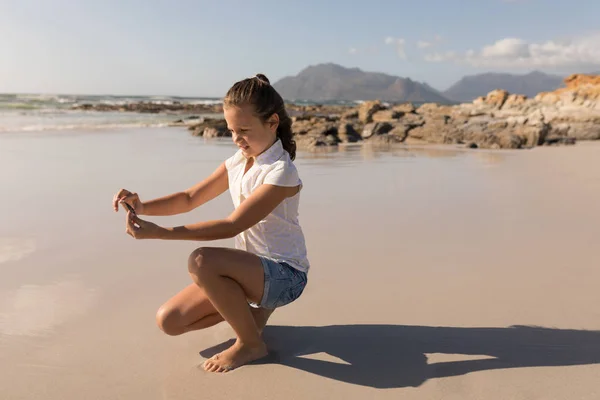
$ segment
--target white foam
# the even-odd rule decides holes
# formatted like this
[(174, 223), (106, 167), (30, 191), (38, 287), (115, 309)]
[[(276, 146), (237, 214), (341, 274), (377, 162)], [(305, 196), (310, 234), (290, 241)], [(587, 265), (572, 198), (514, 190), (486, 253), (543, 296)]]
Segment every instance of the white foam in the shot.
[(92, 124), (88, 123), (74, 124), (68, 124), (52, 125), (42, 124), (22, 126), (12, 127), (0, 127), (0, 133), (17, 132), (31, 132), (46, 131), (79, 130), (94, 130), (113, 129), (136, 128), (150, 127), (159, 128), (163, 128), (171, 126), (172, 122), (160, 121), (162, 122), (143, 122), (121, 123), (100, 123)]

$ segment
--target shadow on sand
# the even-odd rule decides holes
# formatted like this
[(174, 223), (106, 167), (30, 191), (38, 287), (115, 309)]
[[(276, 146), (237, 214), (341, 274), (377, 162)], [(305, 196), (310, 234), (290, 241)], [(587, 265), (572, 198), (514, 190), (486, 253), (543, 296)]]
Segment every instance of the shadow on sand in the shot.
[[(567, 330), (521, 326), (505, 328), (467, 328), (385, 325), (340, 325), (318, 327), (268, 326), (264, 332), (264, 338), (273, 355), (268, 362), (273, 362), (339, 381), (376, 388), (418, 387), (430, 378), (448, 377), (486, 370), (526, 367), (583, 365), (600, 363), (600, 331)], [(435, 353), (479, 356), (483, 359), (429, 363), (427, 355)], [(229, 341), (200, 352), (203, 357), (210, 357), (233, 343)], [(307, 357), (318, 353), (326, 353), (344, 361), (339, 362), (325, 361)]]

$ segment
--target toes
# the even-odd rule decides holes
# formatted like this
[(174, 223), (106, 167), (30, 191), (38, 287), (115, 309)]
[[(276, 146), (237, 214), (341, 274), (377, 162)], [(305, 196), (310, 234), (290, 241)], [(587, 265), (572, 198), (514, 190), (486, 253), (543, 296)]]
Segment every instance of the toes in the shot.
[(213, 372), (213, 371), (218, 365), (213, 362), (212, 359), (209, 359), (205, 361), (203, 366), (205, 371), (209, 372)]
[(204, 370), (208, 372), (221, 373), (225, 373), (230, 371), (234, 368), (227, 366), (221, 365), (214, 361), (216, 361), (214, 357), (210, 359), (205, 361), (203, 365)]
[(216, 372), (219, 367), (217, 364), (211, 363), (207, 363), (205, 370), (208, 372)]

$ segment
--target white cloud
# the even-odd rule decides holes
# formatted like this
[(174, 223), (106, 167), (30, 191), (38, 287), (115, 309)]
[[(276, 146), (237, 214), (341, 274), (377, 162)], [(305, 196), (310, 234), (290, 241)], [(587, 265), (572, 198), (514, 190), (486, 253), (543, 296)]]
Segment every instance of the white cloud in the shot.
[(455, 60), (457, 56), (456, 52), (451, 51), (447, 51), (449, 52), (441, 53), (433, 53), (425, 55), (424, 59), (427, 61), (432, 62), (442, 62), (450, 60)]
[(401, 58), (406, 59), (405, 46), (405, 39), (402, 38), (386, 37), (384, 41), (386, 45), (393, 45), (396, 49), (397, 55)]
[(353, 55), (369, 54), (373, 55), (378, 54), (379, 50), (376, 46), (371, 46), (367, 47), (350, 47), (348, 50), (348, 54)]
[(531, 57), (531, 54), (528, 43), (518, 38), (506, 38), (496, 42), (492, 45), (484, 46), (480, 53), (482, 58), (487, 59), (503, 59), (526, 58)]
[(545, 67), (580, 67), (600, 65), (600, 32), (593, 34), (579, 37), (564, 41), (552, 40), (539, 43), (529, 42), (516, 38), (505, 38), (497, 41), (478, 50), (470, 50), (460, 53), (455, 52), (435, 53), (427, 54), (424, 60), (432, 62), (444, 62), (448, 61), (467, 64), (478, 67), (530, 68)]
[(435, 35), (433, 40), (418, 40), (416, 44), (418, 48), (423, 49), (430, 48), (434, 46), (435, 46), (442, 41), (442, 36), (438, 34), (439, 35)]

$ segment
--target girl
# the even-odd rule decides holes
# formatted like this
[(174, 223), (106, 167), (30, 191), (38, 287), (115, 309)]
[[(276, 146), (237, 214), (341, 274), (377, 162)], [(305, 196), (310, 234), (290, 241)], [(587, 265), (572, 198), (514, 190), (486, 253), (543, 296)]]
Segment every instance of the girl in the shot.
[[(192, 252), (188, 261), (188, 270), (193, 282), (160, 307), (156, 315), (158, 327), (168, 335), (175, 335), (212, 326), (224, 320), (228, 322), (236, 333), (237, 340), (230, 348), (206, 361), (203, 369), (212, 372), (225, 372), (268, 355), (267, 348), (261, 337), (262, 330), (274, 309), (290, 303), (298, 298), (306, 286), (309, 267), (303, 232), (298, 222), (299, 193), (303, 185), (294, 164), (296, 145), (292, 137), (291, 120), (286, 111), (283, 100), (263, 74), (237, 82), (228, 91), (223, 102), (224, 116), (233, 139), (239, 150), (216, 169), (209, 177), (187, 190), (149, 201), (142, 202), (137, 194), (121, 189), (112, 200), (116, 212), (120, 203), (132, 207), (127, 213), (126, 232), (136, 239), (152, 239), (205, 241), (235, 237), (235, 249), (210, 247), (201, 247)], [(139, 215), (173, 215), (190, 211), (222, 194), (226, 189), (230, 191), (235, 208), (231, 215), (222, 219), (169, 228), (165, 228), (139, 218)]]

